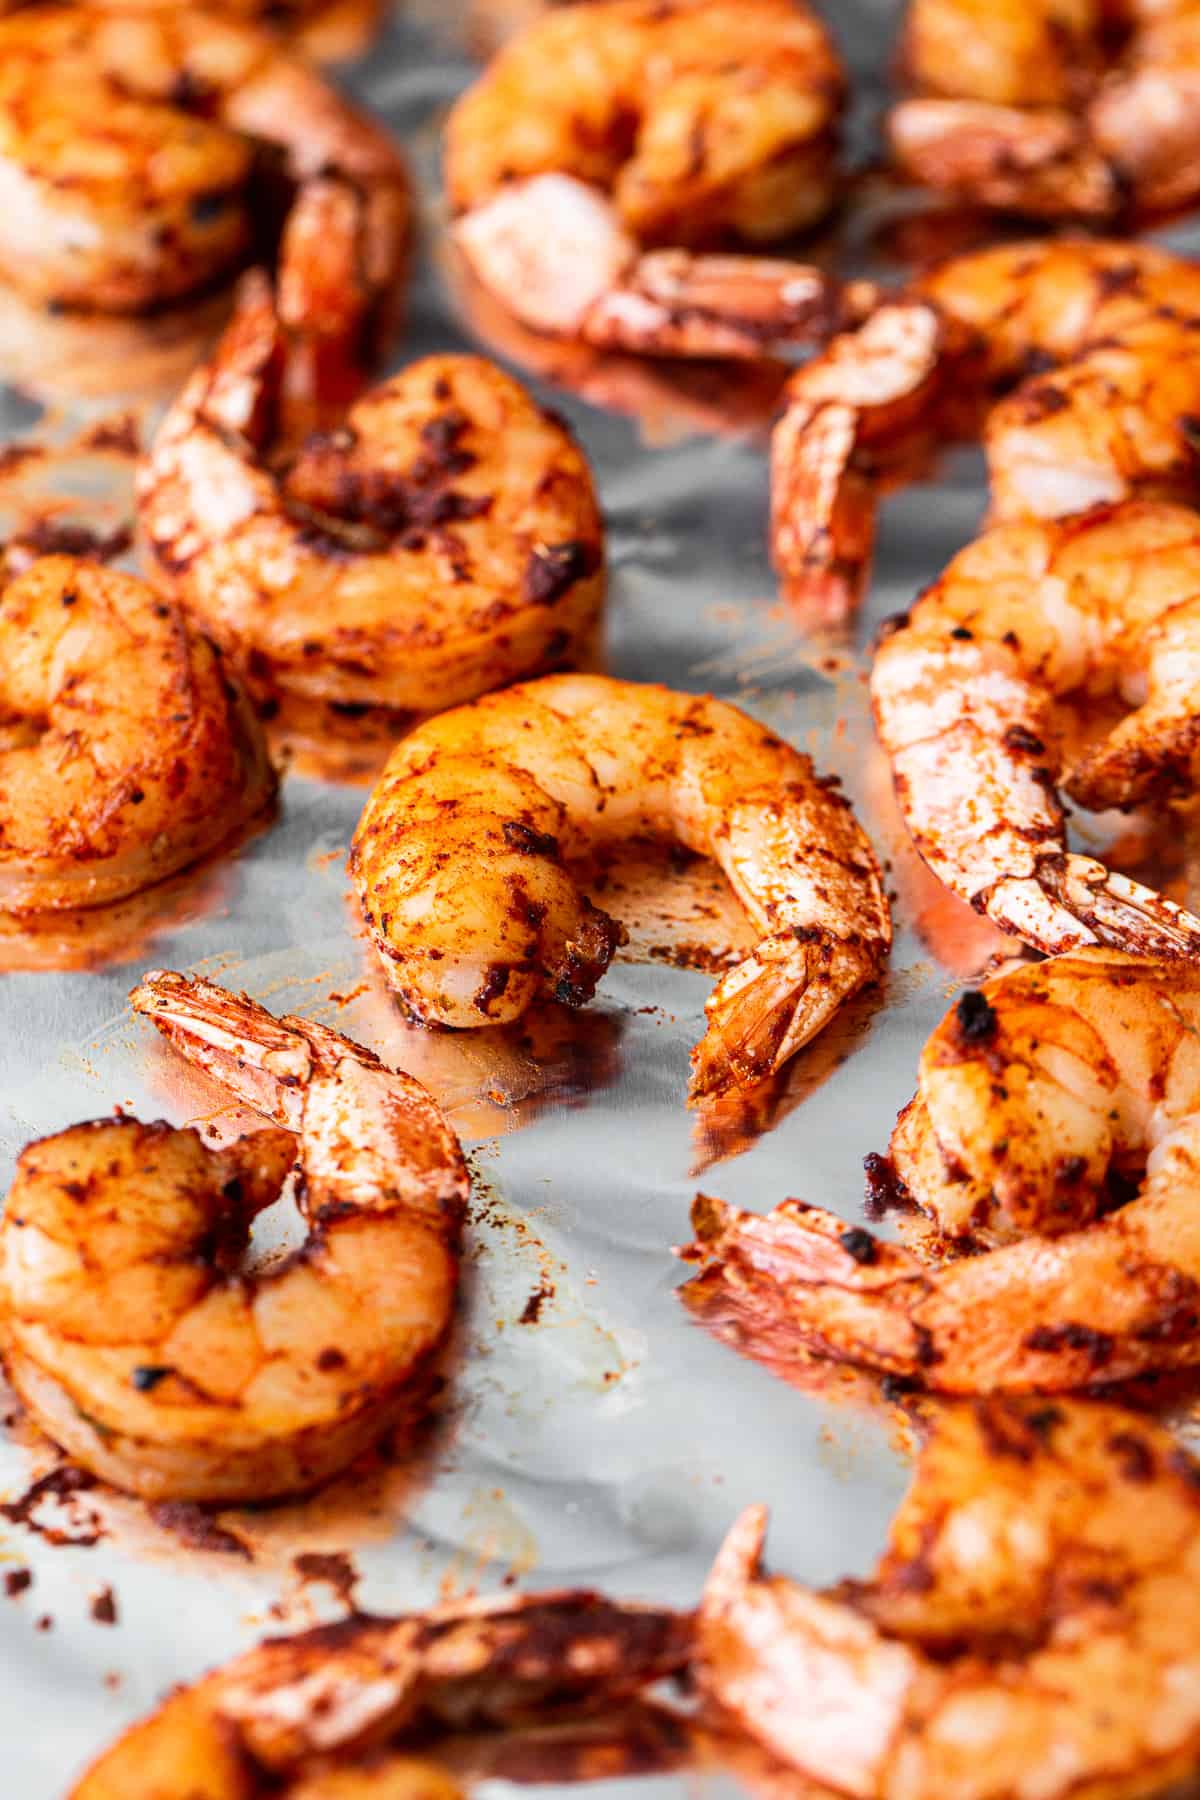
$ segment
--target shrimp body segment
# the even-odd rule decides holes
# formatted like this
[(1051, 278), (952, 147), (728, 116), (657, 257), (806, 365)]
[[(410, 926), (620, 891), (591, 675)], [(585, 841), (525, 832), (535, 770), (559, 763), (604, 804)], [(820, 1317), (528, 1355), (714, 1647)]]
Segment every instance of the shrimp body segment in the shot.
[(83, 907), (121, 899), (183, 869), (223, 843), (267, 806), (275, 786), (260, 729), (244, 697), (231, 685), (215, 651), (175, 609), (134, 578), (66, 555), (40, 558), (0, 594), (0, 907), (17, 912)]
[(692, 1097), (762, 1079), (816, 1034), (848, 996), (879, 975), (891, 943), (890, 917), (875, 858), (845, 799), (815, 775), (809, 760), (736, 709), (716, 700), (596, 676), (557, 676), (517, 688), (439, 717), (399, 743), (359, 822), (351, 857), (351, 876), (389, 980), (416, 1017), (459, 1027), (516, 1019), (540, 993), (576, 1005), (590, 998), (618, 943), (618, 927), (581, 895), (568, 863), (590, 846), (626, 837), (673, 839), (717, 861), (763, 936), (755, 952), (721, 981), (707, 1004), (708, 1030), (693, 1056)]
[[(145, 977), (132, 1000), (183, 1054), (276, 1125), (215, 1151), (194, 1132), (122, 1117), (74, 1127), (24, 1149), (0, 1229), (0, 1290), (5, 1363), (11, 1380), (37, 1423), (77, 1461), (116, 1485), (151, 1499), (258, 1500), (303, 1491), (330, 1477), (414, 1410), (419, 1379), (449, 1325), (457, 1284), (457, 1244), (469, 1185), (461, 1151), (441, 1112), (423, 1088), (336, 1033), (298, 1019), (281, 1019), (208, 983), (158, 971)], [(297, 1158), (302, 1178), (296, 1194), (310, 1232), (301, 1252), (256, 1272), (245, 1264), (251, 1221), (274, 1201)]]
[(476, 1600), (392, 1619), (359, 1613), (334, 1625), (268, 1641), (172, 1696), (96, 1761), (73, 1789), (69, 1800), (265, 1800), (268, 1793), (292, 1800), (457, 1800), (462, 1791), (448, 1775), (405, 1744), (429, 1734), (536, 1723), (616, 1705), (684, 1667), (691, 1648), (693, 1620), (687, 1615), (617, 1604), (593, 1592), (567, 1591)]
[(774, 559), (786, 594), (804, 610), (818, 600), (825, 615), (842, 616), (853, 610), (868, 572), (874, 533), (875, 492), (881, 482), (903, 478), (912, 462), (946, 440), (982, 434), (988, 462), (992, 521), (1061, 517), (1135, 496), (1194, 501), (1199, 474), (1193, 422), (1200, 399), (1200, 368), (1193, 352), (1200, 321), (1200, 266), (1154, 247), (1120, 242), (1063, 240), (998, 247), (954, 258), (880, 306), (857, 330), (839, 337), (791, 379), (772, 447)]
[(1156, 211), (1189, 203), (1200, 193), (1200, 133), (1195, 122), (1200, 90), (1200, 6), (1193, 0), (985, 0), (910, 0), (903, 38), (903, 63), (915, 94), (892, 110), (888, 131), (896, 163), (914, 180), (969, 202), (1044, 217), (1110, 218), (1127, 210)]
[[(997, 924), (1047, 953), (1097, 941), (1166, 957), (1200, 951), (1200, 920), (1087, 858), (1067, 854), (1059, 786), (1090, 811), (1124, 808), (1195, 791), (1200, 765), (1200, 523), (1191, 508), (1134, 500), (1073, 519), (997, 526), (962, 552), (878, 649), (870, 683), (879, 737), (891, 761), (900, 807), (917, 848), (939, 878)], [(1116, 726), (1078, 751), (1069, 745), (1070, 709), (1123, 700), (1132, 707)]]
[(762, 1218), (704, 1200), (694, 1214), (704, 1287), (719, 1289), (784, 1342), (901, 1375), (943, 1392), (1058, 1391), (1200, 1363), (1200, 982), (1191, 963), (1165, 963), (1090, 948), (1020, 969), (962, 997), (924, 1048), (917, 1096), (901, 1115), (890, 1145), (895, 1174), (934, 1229), (912, 1252), (792, 1199)]
[(100, 7), (39, 6), (0, 21), (0, 274), (37, 304), (119, 313), (141, 312), (193, 295), (270, 246), (275, 232), (261, 203), (264, 156), (292, 191), (278, 253), (281, 308), (310, 362), (312, 386), (362, 373), (390, 335), (410, 236), (410, 198), (405, 168), (387, 133), (344, 101), (312, 67), (282, 50), (272, 34), (189, 7), (149, 8), (114, 0)]
[(725, 245), (764, 246), (811, 224), (828, 210), (836, 193), (835, 148), (845, 78), (831, 40), (808, 6), (782, 0), (599, 0), (585, 13), (553, 11), (513, 38), (453, 109), (447, 126), (446, 177), (459, 246), (478, 277), (526, 326), (587, 341), (602, 347), (685, 355), (758, 356), (770, 340), (811, 336), (836, 318), (842, 295), (836, 284), (807, 265), (705, 253)]
[(139, 476), (140, 528), (155, 580), (220, 642), (258, 699), (287, 695), (351, 706), (383, 706), (422, 716), (579, 655), (600, 611), (605, 583), (602, 522), (587, 462), (564, 425), (541, 410), (518, 382), (480, 357), (437, 354), (412, 365), (359, 400), (336, 429), (310, 436), (289, 453), (275, 440), (276, 421), (287, 404), (288, 351), (266, 285), (253, 280), (213, 361), (196, 371), (167, 416)]
[(1200, 1486), (1196, 1466), (1163, 1428), (1110, 1406), (990, 1402), (940, 1408), (873, 1578), (821, 1592), (759, 1570), (767, 1517), (761, 1507), (748, 1510), (730, 1532), (709, 1577), (700, 1613), (698, 1675), (707, 1697), (787, 1764), (856, 1800), (1062, 1800), (1087, 1793), (1127, 1799), (1161, 1793), (1200, 1764)]

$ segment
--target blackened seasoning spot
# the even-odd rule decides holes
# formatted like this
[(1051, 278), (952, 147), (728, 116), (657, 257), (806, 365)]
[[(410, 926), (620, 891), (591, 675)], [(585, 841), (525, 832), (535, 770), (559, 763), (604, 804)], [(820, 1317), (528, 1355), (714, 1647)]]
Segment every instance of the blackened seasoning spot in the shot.
[(1025, 1423), (1043, 1443), (1048, 1443), (1058, 1425), (1062, 1423), (1064, 1415), (1059, 1407), (1051, 1405), (1036, 1408), (1025, 1415)]
[(956, 1022), (962, 1038), (967, 1042), (980, 1043), (988, 1041), (995, 1035), (998, 1023), (996, 1013), (984, 994), (977, 990), (969, 990), (960, 997), (955, 1010)]
[(888, 1158), (872, 1151), (864, 1157), (863, 1164), (866, 1180), (865, 1209), (868, 1217), (879, 1220), (892, 1211), (910, 1211), (914, 1208), (911, 1195)]
[(839, 1242), (854, 1261), (860, 1265), (867, 1266), (874, 1264), (878, 1256), (878, 1247), (872, 1233), (861, 1227), (853, 1227), (839, 1234)]
[(1030, 1331), (1023, 1340), (1024, 1348), (1053, 1354), (1063, 1349), (1078, 1350), (1086, 1354), (1092, 1367), (1099, 1368), (1110, 1360), (1115, 1347), (1113, 1338), (1109, 1335), (1077, 1322), (1068, 1322), (1060, 1326), (1039, 1326)]
[(503, 836), (511, 848), (528, 855), (557, 856), (559, 851), (558, 839), (551, 834), (538, 832), (518, 820), (508, 820), (503, 823)]
[(172, 1367), (165, 1365), (139, 1365), (132, 1370), (131, 1383), (138, 1392), (150, 1392), (162, 1381), (173, 1373)]
[(1119, 1460), (1123, 1476), (1128, 1480), (1139, 1483), (1149, 1482), (1155, 1472), (1155, 1461), (1153, 1451), (1142, 1439), (1132, 1432), (1118, 1432), (1108, 1440), (1108, 1448)]
[(511, 971), (506, 964), (493, 964), (489, 968), (482, 986), (474, 997), (474, 1004), (477, 1010), (486, 1016), (493, 1002), (504, 994), (509, 982)]
[(1042, 755), (1045, 750), (1045, 744), (1040, 738), (1023, 726), (1017, 724), (1008, 728), (1004, 735), (1004, 742), (1007, 748), (1015, 752), (1033, 755)]
[(91, 1598), (90, 1609), (93, 1620), (99, 1624), (114, 1625), (118, 1618), (116, 1599), (111, 1587), (106, 1585), (98, 1590)]
[(532, 605), (553, 605), (578, 581), (590, 574), (594, 567), (594, 555), (587, 544), (576, 540), (557, 545), (540, 547), (532, 552), (524, 576), (523, 591), (526, 601)]
[(217, 189), (195, 194), (189, 204), (189, 211), (192, 222), (200, 226), (211, 224), (225, 212), (229, 204), (229, 196), (224, 192)]

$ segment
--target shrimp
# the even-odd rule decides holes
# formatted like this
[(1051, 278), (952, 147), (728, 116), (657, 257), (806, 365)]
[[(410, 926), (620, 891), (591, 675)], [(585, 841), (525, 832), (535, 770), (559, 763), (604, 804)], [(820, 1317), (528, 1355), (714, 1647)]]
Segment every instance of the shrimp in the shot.
[(197, 370), (168, 414), (138, 477), (139, 517), (152, 577), (216, 638), (261, 702), (287, 697), (400, 711), (401, 725), (580, 655), (598, 619), (605, 587), (603, 528), (590, 470), (565, 425), (542, 411), (519, 383), (481, 357), (443, 354), (423, 358), (360, 399), (337, 430), (311, 436), (281, 461), (274, 434), (288, 387), (289, 357), (267, 283), (251, 276), (234, 319), (210, 363)]
[(842, 335), (792, 377), (772, 443), (772, 530), (774, 559), (785, 594), (804, 612), (838, 619), (853, 611), (867, 576), (874, 533), (874, 493), (880, 477), (898, 478), (929, 447), (982, 430), (989, 470), (992, 521), (1060, 517), (1137, 494), (1192, 502), (1200, 489), (1194, 421), (1200, 408), (1200, 366), (1193, 352), (1200, 321), (1200, 266), (1158, 249), (1127, 243), (1066, 240), (995, 247), (954, 258), (884, 303), (853, 333)]
[(910, 0), (901, 50), (907, 77), (917, 93), (894, 108), (888, 124), (893, 159), (914, 180), (974, 203), (1044, 217), (1111, 218), (1131, 208), (1149, 213), (1193, 202), (1200, 193), (1200, 130), (1195, 123), (1200, 92), (1200, 4), (1193, 0), (952, 0)]
[(587, 6), (552, 12), (515, 37), (452, 110), (446, 132), (446, 179), (458, 246), (480, 280), (523, 324), (542, 332), (585, 340), (599, 347), (684, 356), (759, 357), (769, 342), (820, 335), (864, 305), (865, 288), (841, 284), (808, 265), (747, 255), (696, 254), (730, 241), (757, 247), (780, 240), (824, 216), (835, 196), (836, 129), (844, 95), (844, 72), (827, 33), (806, 5), (781, 0), (596, 0)]
[(891, 941), (890, 915), (875, 857), (848, 804), (802, 755), (727, 703), (660, 688), (583, 675), (548, 677), (441, 716), (399, 744), (368, 802), (351, 847), (350, 874), (389, 981), (416, 1018), (462, 1027), (512, 1021), (543, 992), (573, 1006), (589, 1000), (620, 939), (620, 926), (584, 898), (566, 863), (605, 838), (667, 837), (716, 860), (763, 937), (754, 952), (722, 979), (707, 1003), (707, 1031), (693, 1054), (692, 1100), (769, 1076), (822, 1028), (847, 998), (880, 975)]
[(1200, 1470), (1162, 1427), (1112, 1406), (992, 1401), (939, 1407), (873, 1578), (822, 1592), (760, 1572), (766, 1510), (752, 1507), (733, 1526), (710, 1574), (700, 1611), (696, 1673), (706, 1698), (789, 1765), (857, 1800), (1065, 1800), (1085, 1793), (1123, 1800), (1159, 1793), (1200, 1765)]
[(230, 681), (211, 645), (188, 625), (182, 614), (133, 577), (69, 555), (40, 557), (0, 592), (0, 904), (16, 913), (91, 906), (127, 897), (196, 862), (268, 807), (276, 787), (261, 732), (247, 701)]
[(607, 1707), (683, 1669), (692, 1645), (690, 1615), (619, 1605), (589, 1591), (561, 1591), (529, 1596), (490, 1598), (395, 1618), (358, 1614), (334, 1625), (268, 1641), (195, 1684), (173, 1693), (153, 1715), (124, 1734), (74, 1786), (69, 1800), (257, 1800), (268, 1794), (302, 1800), (456, 1800), (462, 1791), (446, 1772), (405, 1746), (406, 1738), (428, 1739), (429, 1733), (518, 1724)]
[[(272, 1014), (207, 982), (154, 970), (137, 987), (131, 1001), (189, 1061), (211, 1072), (236, 1098), (268, 1116), (276, 1126), (213, 1150), (193, 1131), (123, 1117), (82, 1124), (25, 1147), (0, 1227), (0, 1331), (8, 1376), (37, 1424), (71, 1456), (108, 1482), (149, 1499), (262, 1500), (312, 1489), (335, 1474), (386, 1431), (413, 1420), (425, 1395), (421, 1381), (449, 1326), (457, 1287), (457, 1251), (469, 1182), (459, 1144), (436, 1103), (414, 1079), (385, 1067), (372, 1053), (320, 1025)], [(302, 1251), (272, 1266), (247, 1270), (245, 1256), (252, 1221), (275, 1200), (298, 1158), (297, 1200), (310, 1230)]]
[(915, 1241), (916, 1254), (799, 1201), (786, 1201), (763, 1219), (702, 1199), (693, 1214), (698, 1240), (685, 1254), (705, 1264), (704, 1289), (722, 1288), (746, 1313), (796, 1344), (954, 1393), (1063, 1390), (1200, 1364), (1200, 1208), (1191, 1202), (1200, 1177), (1200, 979), (1193, 964), (1143, 959), (1094, 946), (1017, 970), (961, 997), (924, 1048), (917, 1096), (900, 1116), (890, 1147), (894, 1172), (937, 1236)]
[[(1189, 509), (1158, 502), (1131, 501), (1068, 520), (997, 526), (964, 550), (879, 647), (870, 682), (879, 738), (891, 761), (898, 802), (916, 848), (938, 877), (993, 922), (1047, 953), (1097, 941), (1168, 957), (1200, 952), (1200, 921), (1091, 859), (1068, 854), (1058, 786), (1090, 811), (1123, 808), (1194, 791), (1200, 772), (1200, 518)], [(1072, 755), (1067, 708), (1083, 711), (1114, 694), (1133, 706), (1119, 724)]]
[[(151, 9), (116, 0), (94, 8), (50, 4), (0, 21), (0, 275), (38, 305), (135, 314), (179, 301), (227, 275), (279, 238), (277, 263), (282, 319), (293, 340), (296, 379), (303, 358), (311, 391), (341, 397), (360, 380), (393, 331), (410, 230), (410, 194), (403, 162), (385, 131), (342, 99), (314, 69), (284, 53), (270, 34), (185, 7)], [(266, 165), (294, 192), (280, 231), (263, 178)]]

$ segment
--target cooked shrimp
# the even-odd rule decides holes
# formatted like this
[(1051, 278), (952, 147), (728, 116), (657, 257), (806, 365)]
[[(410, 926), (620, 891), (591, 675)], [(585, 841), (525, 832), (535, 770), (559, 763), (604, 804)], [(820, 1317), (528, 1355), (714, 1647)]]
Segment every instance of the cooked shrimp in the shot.
[(706, 1035), (693, 1053), (692, 1099), (768, 1076), (815, 1035), (850, 995), (879, 976), (890, 946), (890, 917), (876, 860), (847, 803), (803, 756), (738, 710), (715, 700), (597, 676), (559, 676), (518, 687), (441, 716), (399, 743), (360, 820), (351, 854), (351, 875), (388, 979), (417, 1018), (462, 1027), (514, 1020), (543, 992), (574, 1006), (590, 998), (618, 943), (620, 927), (583, 897), (566, 860), (605, 839), (668, 837), (716, 860), (763, 937), (754, 952), (721, 980), (708, 1002)]
[(604, 592), (603, 528), (587, 462), (564, 425), (541, 410), (517, 381), (479, 357), (443, 354), (424, 358), (360, 399), (337, 430), (312, 437), (283, 457), (273, 437), (289, 380), (286, 347), (265, 282), (250, 280), (237, 314), (212, 361), (196, 371), (166, 419), (139, 476), (142, 537), (156, 581), (212, 633), (261, 700), (282, 694), (355, 706), (381, 706), (423, 716), (578, 655), (596, 623)]
[(264, 158), (294, 191), (278, 247), (280, 305), (297, 366), (303, 356), (312, 392), (342, 394), (390, 337), (408, 239), (410, 203), (404, 165), (386, 132), (337, 95), (315, 70), (285, 54), (271, 35), (185, 7), (153, 10), (113, 0), (97, 7), (41, 6), (0, 22), (0, 275), (38, 303), (104, 312), (139, 312), (179, 300), (220, 278), (269, 245), (274, 226), (262, 231), (276, 205), (260, 206)]
[(243, 696), (230, 683), (212, 646), (139, 580), (73, 557), (52, 555), (38, 560), (0, 593), (0, 904), (11, 912), (85, 907), (126, 897), (201, 859), (267, 806), (275, 786), (259, 727)]
[(460, 1790), (444, 1771), (402, 1749), (406, 1736), (518, 1724), (611, 1705), (682, 1669), (690, 1652), (693, 1621), (689, 1615), (617, 1605), (592, 1592), (562, 1592), (484, 1600), (396, 1618), (361, 1615), (298, 1635), (271, 1640), (167, 1699), (155, 1714), (126, 1733), (72, 1789), (72, 1800), (255, 1800), (267, 1794), (303, 1800), (455, 1800)]
[[(1200, 322), (1200, 266), (1155, 248), (1121, 242), (1059, 241), (998, 247), (954, 258), (881, 306), (855, 333), (838, 338), (792, 378), (772, 448), (773, 547), (784, 591), (802, 608), (838, 618), (853, 608), (866, 575), (874, 532), (874, 494), (879, 476), (900, 473), (917, 448), (978, 431), (982, 415), (994, 520), (1060, 517), (1137, 494), (1193, 501), (1200, 489), (1194, 421), (1200, 411), (1200, 364), (1193, 353)], [(993, 396), (1013, 390), (988, 412)]]
[(446, 130), (446, 177), (459, 246), (480, 279), (525, 325), (612, 348), (684, 355), (759, 356), (767, 342), (824, 332), (845, 308), (854, 313), (858, 294), (807, 265), (752, 257), (694, 254), (731, 241), (757, 247), (778, 241), (821, 218), (834, 199), (836, 134), (845, 86), (841, 64), (823, 27), (805, 5), (789, 0), (598, 0), (548, 14), (512, 40), (452, 111)]
[[(457, 1284), (457, 1245), (469, 1185), (460, 1147), (440, 1110), (421, 1085), (333, 1031), (297, 1018), (276, 1019), (247, 998), (169, 972), (152, 972), (131, 999), (184, 1055), (277, 1125), (214, 1151), (194, 1132), (122, 1117), (73, 1127), (24, 1149), (0, 1228), (0, 1326), (8, 1375), (38, 1425), (73, 1457), (104, 1479), (150, 1499), (261, 1500), (309, 1489), (330, 1477), (415, 1409), (421, 1378), (449, 1326)], [(244, 1266), (251, 1223), (276, 1197), (297, 1158), (301, 1176), (296, 1196), (310, 1231), (301, 1253), (255, 1271)]]
[(890, 144), (899, 167), (919, 182), (976, 203), (1039, 216), (1111, 217), (1131, 206), (1151, 212), (1193, 201), (1200, 193), (1200, 3), (1187, 0), (910, 0), (903, 41), (903, 62), (916, 96), (895, 107), (889, 122)]
[[(1020, 969), (962, 997), (924, 1048), (917, 1097), (901, 1115), (890, 1145), (895, 1173), (940, 1235), (910, 1252), (799, 1201), (786, 1201), (764, 1218), (701, 1200), (694, 1215), (699, 1241), (689, 1253), (707, 1264), (706, 1289), (718, 1283), (743, 1310), (801, 1346), (901, 1375), (946, 1392), (1053, 1391), (1200, 1363), (1200, 1157), (1200, 978), (1190, 962), (1164, 963), (1092, 947)], [(946, 1263), (944, 1256), (965, 1249), (976, 1253)]]
[[(870, 679), (879, 737), (891, 760), (898, 802), (917, 849), (940, 880), (999, 925), (1047, 953), (1095, 941), (1166, 956), (1200, 952), (1200, 921), (1090, 859), (1068, 854), (1058, 787), (1093, 812), (1194, 791), (1200, 773), (1200, 515), (1165, 503), (1131, 501), (1069, 520), (998, 526), (961, 552), (880, 647)], [(1115, 695), (1133, 706), (1118, 725), (1074, 755), (1066, 739), (1069, 703), (1079, 712)]]
[(759, 1571), (766, 1511), (749, 1508), (729, 1534), (707, 1582), (698, 1630), (698, 1675), (707, 1696), (786, 1763), (858, 1800), (1059, 1800), (1102, 1793), (1110, 1800), (1158, 1794), (1200, 1764), (1200, 1470), (1162, 1427), (1112, 1406), (993, 1403), (939, 1407), (874, 1578), (821, 1592)]

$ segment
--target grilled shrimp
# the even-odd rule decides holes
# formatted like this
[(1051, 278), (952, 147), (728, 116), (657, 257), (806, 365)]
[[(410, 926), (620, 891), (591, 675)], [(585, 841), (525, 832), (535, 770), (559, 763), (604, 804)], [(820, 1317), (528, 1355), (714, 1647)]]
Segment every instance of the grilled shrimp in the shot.
[[(1068, 520), (997, 526), (960, 553), (879, 648), (870, 680), (878, 733), (891, 762), (899, 804), (918, 851), (940, 879), (994, 922), (1046, 953), (1095, 942), (1167, 956), (1200, 952), (1200, 921), (1088, 858), (1069, 855), (1058, 785), (1093, 812), (1192, 791), (1200, 774), (1200, 515), (1166, 503), (1133, 501)], [(1081, 712), (1114, 694), (1134, 708), (1113, 729), (1073, 754), (1069, 739), (1068, 705)]]
[(446, 134), (446, 178), (458, 245), (479, 278), (524, 325), (605, 347), (674, 355), (759, 356), (767, 342), (823, 332), (856, 297), (810, 266), (743, 255), (696, 254), (731, 241), (757, 247), (777, 241), (822, 217), (834, 199), (836, 132), (845, 87), (842, 66), (823, 27), (805, 5), (789, 0), (598, 0), (544, 16), (514, 39), (451, 111)]
[(691, 1616), (617, 1604), (589, 1591), (561, 1591), (529, 1596), (493, 1598), (392, 1618), (359, 1614), (337, 1624), (266, 1642), (190, 1687), (175, 1691), (151, 1717), (136, 1725), (93, 1765), (71, 1792), (74, 1800), (244, 1800), (456, 1800), (461, 1791), (443, 1770), (403, 1748), (407, 1737), (519, 1724), (608, 1707), (683, 1669), (692, 1644)]
[(273, 438), (287, 393), (288, 357), (268, 286), (253, 276), (213, 361), (197, 370), (168, 414), (139, 475), (139, 521), (154, 580), (212, 632), (260, 700), (286, 695), (353, 706), (382, 706), (421, 715), (463, 702), (521, 675), (538, 672), (577, 655), (596, 622), (604, 592), (603, 528), (588, 465), (563, 423), (541, 411), (520, 383), (480, 357), (444, 354), (426, 357), (359, 399), (340, 426), (283, 452)]
[(1194, 421), (1200, 406), (1200, 363), (1193, 352), (1200, 325), (1200, 266), (1152, 247), (1127, 243), (1066, 240), (999, 247), (956, 257), (878, 307), (857, 331), (842, 335), (792, 377), (772, 446), (772, 531), (775, 562), (785, 591), (802, 609), (836, 619), (853, 609), (867, 572), (874, 533), (874, 494), (879, 477), (903, 474), (914, 453), (951, 437), (984, 432), (994, 521), (1060, 517), (1137, 494), (1191, 501), (1200, 489)]
[(269, 34), (186, 7), (153, 10), (114, 0), (99, 7), (40, 6), (0, 22), (0, 275), (37, 303), (105, 312), (142, 312), (189, 296), (268, 248), (276, 227), (258, 229), (279, 209), (270, 185), (293, 189), (277, 248), (280, 304), (297, 366), (303, 356), (314, 393), (357, 380), (391, 334), (409, 233), (409, 193), (403, 161), (384, 130), (351, 107), (307, 63), (288, 57)]
[(1092, 947), (1019, 969), (962, 996), (925, 1046), (917, 1095), (901, 1115), (890, 1145), (894, 1171), (937, 1235), (913, 1253), (799, 1201), (786, 1201), (764, 1218), (702, 1200), (694, 1213), (699, 1242), (686, 1253), (705, 1263), (704, 1288), (720, 1287), (749, 1318), (761, 1317), (778, 1337), (950, 1392), (1055, 1391), (1200, 1363), (1200, 976), (1191, 962), (1165, 963)]
[(698, 1676), (707, 1696), (783, 1761), (857, 1800), (1064, 1800), (1087, 1793), (1123, 1800), (1156, 1794), (1200, 1766), (1200, 1470), (1161, 1427), (1117, 1408), (1079, 1403), (1051, 1406), (1008, 1401), (940, 1407), (874, 1577), (821, 1592), (759, 1571), (767, 1517), (760, 1507), (744, 1512), (726, 1540), (706, 1585), (698, 1631)]
[(638, 837), (672, 838), (717, 862), (763, 937), (752, 954), (720, 981), (706, 1005), (708, 1030), (693, 1054), (692, 1098), (756, 1082), (779, 1067), (821, 1029), (845, 999), (879, 975), (891, 944), (890, 915), (874, 856), (847, 803), (802, 755), (727, 703), (598, 676), (559, 676), (518, 687), (438, 717), (398, 745), (359, 822), (350, 862), (352, 879), (389, 981), (417, 1018), (462, 1027), (516, 1020), (542, 992), (575, 1006), (590, 998), (619, 941), (620, 928), (581, 894), (567, 862), (599, 841)]
[(901, 58), (916, 95), (894, 108), (888, 125), (894, 160), (913, 179), (971, 202), (1037, 216), (1109, 218), (1131, 207), (1150, 212), (1193, 202), (1200, 193), (1200, 4), (1195, 0), (910, 0)]
[(86, 907), (126, 897), (201, 859), (267, 806), (275, 789), (258, 723), (241, 693), (231, 685), (212, 646), (139, 580), (73, 557), (39, 558), (0, 593), (0, 907), (13, 912)]
[[(460, 1147), (437, 1105), (417, 1081), (385, 1067), (372, 1053), (320, 1025), (272, 1014), (207, 982), (153, 971), (131, 998), (181, 1053), (278, 1126), (211, 1150), (196, 1132), (121, 1116), (76, 1126), (24, 1149), (0, 1228), (0, 1330), (8, 1375), (38, 1425), (74, 1458), (106, 1480), (149, 1499), (262, 1500), (309, 1489), (335, 1474), (382, 1434), (413, 1415), (427, 1365), (449, 1326), (457, 1285), (457, 1246), (469, 1185)], [(276, 1197), (298, 1159), (297, 1199), (310, 1230), (302, 1252), (258, 1271), (244, 1266), (251, 1223)]]

